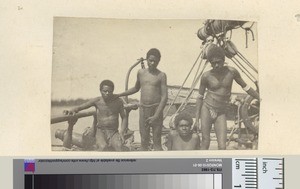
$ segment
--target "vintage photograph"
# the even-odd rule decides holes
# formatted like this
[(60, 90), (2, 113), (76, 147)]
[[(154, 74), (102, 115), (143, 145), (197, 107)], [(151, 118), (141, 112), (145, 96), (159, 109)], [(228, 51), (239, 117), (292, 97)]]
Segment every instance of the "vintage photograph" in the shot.
[(155, 19), (151, 20), (141, 19), (119, 19), (54, 17), (53, 24), (52, 85), (51, 90), (51, 147), (53, 151), (142, 151), (207, 150), (257, 150), (259, 141), (259, 111), (260, 103), (258, 73), (258, 48), (257, 23), (252, 21), (235, 20), (191, 19), (174, 20), (168, 19)]

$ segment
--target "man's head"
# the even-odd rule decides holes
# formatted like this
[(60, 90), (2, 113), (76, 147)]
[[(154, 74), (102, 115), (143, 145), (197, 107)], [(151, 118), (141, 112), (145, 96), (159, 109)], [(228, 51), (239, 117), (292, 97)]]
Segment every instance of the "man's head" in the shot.
[(149, 69), (151, 70), (155, 70), (161, 58), (161, 55), (159, 50), (155, 48), (153, 48), (148, 51), (146, 56)]
[(182, 112), (176, 116), (175, 119), (175, 124), (177, 131), (178, 132), (180, 136), (187, 136), (191, 134), (191, 127), (193, 123), (193, 119), (192, 119), (191, 115), (185, 112)]
[(214, 45), (208, 50), (207, 55), (207, 60), (210, 62), (213, 69), (216, 70), (219, 68), (223, 67), (225, 59), (225, 54), (224, 50), (220, 47), (216, 46), (218, 45)]
[(99, 86), (101, 94), (104, 100), (108, 100), (112, 97), (114, 89), (114, 83), (112, 81), (108, 80), (103, 80), (100, 84), (100, 88)]

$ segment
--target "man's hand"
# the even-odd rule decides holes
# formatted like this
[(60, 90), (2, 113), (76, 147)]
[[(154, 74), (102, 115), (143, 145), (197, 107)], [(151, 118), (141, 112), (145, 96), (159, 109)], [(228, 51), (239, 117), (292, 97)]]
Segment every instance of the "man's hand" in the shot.
[(255, 108), (258, 109), (259, 109), (259, 105), (261, 100), (255, 99), (251, 101), (250, 106)]
[(73, 116), (69, 118), (68, 123), (68, 124), (73, 126), (74, 125), (75, 125), (78, 119), (77, 117), (73, 117)]
[(76, 112), (72, 110), (64, 110), (63, 113), (64, 115), (73, 116), (77, 113)]
[(151, 125), (159, 118), (155, 116), (150, 116), (152, 117), (147, 118), (145, 122), (147, 125)]
[(120, 131), (120, 136), (122, 144), (126, 143), (125, 142), (124, 131)]
[(137, 110), (138, 108), (138, 104), (131, 104), (127, 103), (129, 104), (124, 104), (124, 109), (129, 110)]
[(137, 58), (138, 62), (144, 62), (142, 61), (147, 60), (142, 57), (138, 59)]

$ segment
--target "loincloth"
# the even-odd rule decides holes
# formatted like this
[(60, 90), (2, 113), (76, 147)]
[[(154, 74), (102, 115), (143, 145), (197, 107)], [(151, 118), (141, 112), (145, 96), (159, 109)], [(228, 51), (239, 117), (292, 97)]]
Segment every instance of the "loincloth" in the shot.
[(146, 123), (146, 120), (150, 117), (154, 116), (155, 112), (156, 112), (159, 105), (159, 103), (154, 103), (156, 104), (148, 105), (140, 104), (140, 122), (142, 125), (149, 126), (153, 126), (153, 125), (158, 126), (162, 126), (163, 124), (163, 113), (160, 113), (159, 117), (154, 122), (152, 125), (149, 125)]
[(210, 105), (209, 103), (204, 100), (203, 106), (205, 106), (208, 110), (212, 119), (214, 120), (219, 116), (225, 114), (226, 114), (226, 113), (228, 109), (228, 104), (224, 105), (223, 103), (222, 106), (218, 106), (218, 107)]
[(107, 129), (99, 128), (98, 127), (97, 132), (102, 132), (103, 136), (104, 134), (104, 139), (108, 145), (109, 146), (111, 146), (112, 140), (112, 139), (115, 135), (119, 135), (119, 134), (118, 130)]

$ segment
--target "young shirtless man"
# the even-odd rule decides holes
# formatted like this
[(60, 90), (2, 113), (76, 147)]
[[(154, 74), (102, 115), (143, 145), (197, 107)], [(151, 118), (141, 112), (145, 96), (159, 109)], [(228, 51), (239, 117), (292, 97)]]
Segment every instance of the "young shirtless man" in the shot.
[(163, 123), (163, 111), (167, 101), (167, 79), (166, 74), (159, 70), (157, 67), (161, 57), (160, 50), (153, 48), (148, 51), (146, 56), (147, 60), (148, 68), (139, 70), (137, 75), (137, 79), (134, 87), (124, 92), (117, 95), (118, 96), (125, 96), (133, 94), (141, 90), (140, 102), (139, 119), (139, 126), (141, 138), (141, 150), (145, 151), (149, 150), (150, 131), (150, 127), (152, 127), (153, 134), (153, 138), (154, 150), (162, 150), (161, 143), (161, 135)]
[[(227, 66), (224, 66), (225, 56), (223, 49), (215, 45), (215, 46), (210, 49), (207, 54), (207, 60), (211, 63), (212, 69), (204, 73), (201, 79), (199, 90), (199, 95), (197, 99), (196, 106), (196, 126), (199, 127), (199, 115), (201, 118), (201, 124), (202, 138), (201, 149), (206, 150), (209, 148), (210, 142), (210, 135), (212, 124), (214, 124), (218, 145), (218, 149), (222, 150), (226, 150), (227, 130), (226, 118), (225, 114), (227, 109), (231, 94), (232, 85), (234, 80), (238, 84), (250, 95), (259, 100), (259, 94), (245, 83), (241, 77), (239, 72), (235, 68)], [(204, 96), (206, 89), (207, 89), (206, 95)]]
[[(101, 96), (93, 99), (81, 105), (70, 110), (63, 111), (68, 115), (73, 115), (82, 110), (89, 108), (93, 106), (96, 108), (96, 117), (97, 121), (96, 128), (94, 128), (95, 135), (96, 141), (96, 149), (100, 151), (107, 149), (107, 147), (111, 147), (117, 151), (121, 151), (124, 138), (124, 130), (127, 125), (127, 118), (125, 115), (125, 113), (122, 100), (119, 98), (115, 98), (113, 94), (114, 89), (114, 85), (112, 81), (108, 80), (103, 80), (100, 85), (100, 90)], [(119, 114), (122, 119), (120, 134), (118, 131), (119, 123)], [(68, 135), (72, 134), (72, 129), (68, 128)], [(64, 142), (65, 143), (69, 143), (72, 141)], [(70, 136), (66, 138), (71, 138)]]
[(171, 130), (168, 136), (167, 146), (168, 150), (199, 150), (200, 148), (200, 138), (198, 134), (192, 132), (191, 127), (193, 124), (193, 120), (191, 116), (187, 113), (182, 112), (176, 116), (174, 121), (176, 129), (175, 131)]

